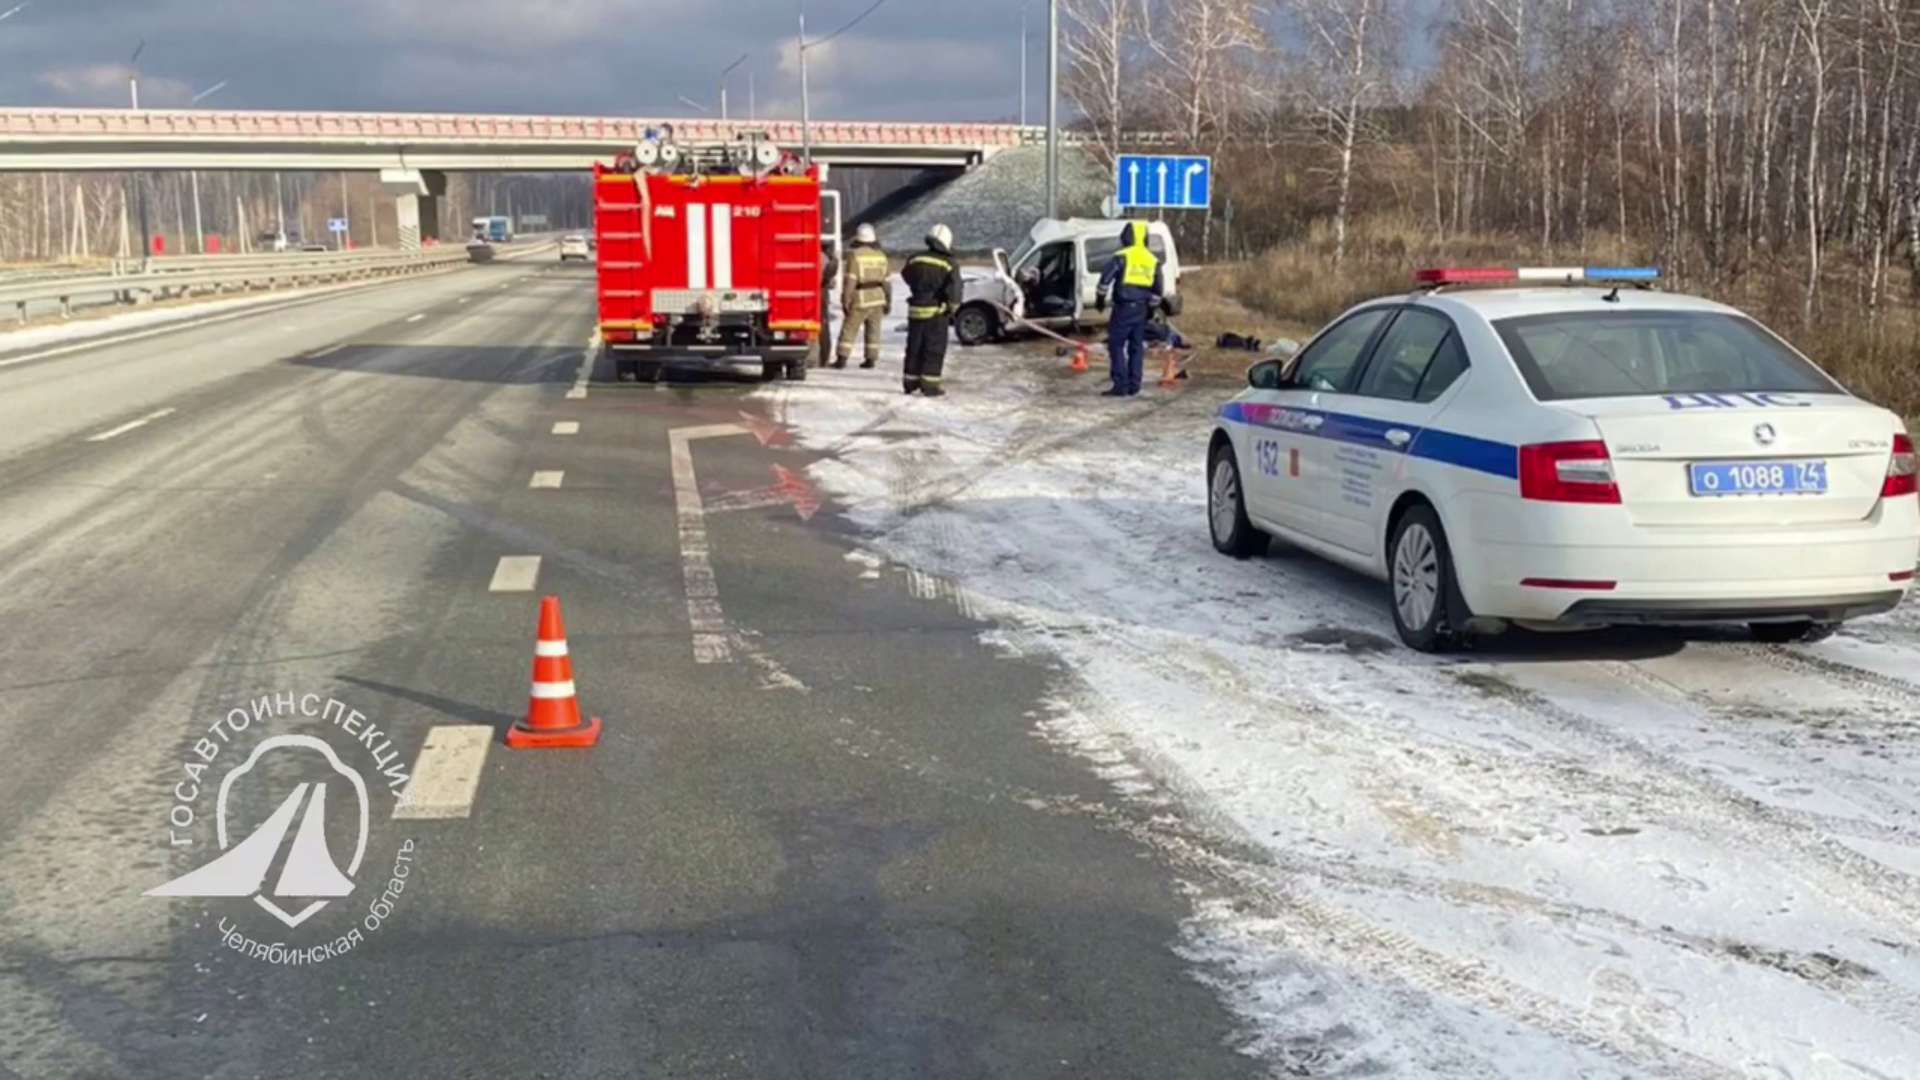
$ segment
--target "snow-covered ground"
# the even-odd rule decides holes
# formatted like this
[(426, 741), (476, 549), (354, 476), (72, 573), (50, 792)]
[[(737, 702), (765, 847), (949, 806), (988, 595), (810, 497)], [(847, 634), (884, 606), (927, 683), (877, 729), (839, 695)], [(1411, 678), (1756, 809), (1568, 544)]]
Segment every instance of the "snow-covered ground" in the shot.
[(954, 349), (945, 400), (902, 397), (895, 342), (882, 372), (824, 372), (764, 391), (805, 448), (824, 454), (810, 473), (865, 535), (860, 560), (906, 566), (918, 586), (992, 622), (987, 636), (1007, 650), (1056, 659), (1065, 673), (1035, 736), (1084, 756), (1112, 785), (1099, 806), (1047, 792), (1012, 792), (1039, 813), (1087, 815), (1162, 852), (1191, 888), (1194, 912), (1179, 950), (1246, 1020), (1245, 1048), (1282, 1076), (1874, 1078), (1920, 1078), (1920, 606), (1857, 624), (1820, 646), (1760, 647), (1729, 634), (1679, 636), (1647, 632), (1511, 639), (1462, 657), (1427, 658), (1397, 645), (1382, 587), (1293, 550), (1241, 563), (1213, 552), (1205, 524), (1204, 457), (1211, 414), (1229, 390), (1199, 387), (1122, 402), (1098, 397), (1100, 373), (1072, 377), (1048, 350)]

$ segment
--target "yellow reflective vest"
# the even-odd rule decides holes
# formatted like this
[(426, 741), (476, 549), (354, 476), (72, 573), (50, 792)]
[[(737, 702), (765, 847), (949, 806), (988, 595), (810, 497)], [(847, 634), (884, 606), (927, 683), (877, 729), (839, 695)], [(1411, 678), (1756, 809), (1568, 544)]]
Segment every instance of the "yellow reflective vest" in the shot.
[(1134, 243), (1122, 252), (1126, 262), (1122, 280), (1124, 285), (1148, 289), (1153, 287), (1160, 262), (1148, 247), (1148, 229), (1136, 224), (1133, 228)]

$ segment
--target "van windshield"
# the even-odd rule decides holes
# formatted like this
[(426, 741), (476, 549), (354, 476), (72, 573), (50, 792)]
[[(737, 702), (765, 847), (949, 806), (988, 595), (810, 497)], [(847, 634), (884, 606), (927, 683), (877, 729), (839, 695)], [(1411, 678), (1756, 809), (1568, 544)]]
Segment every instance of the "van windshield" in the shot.
[(1560, 313), (1500, 319), (1492, 322), (1536, 398), (1543, 401), (1635, 395), (1712, 392), (1844, 393), (1836, 383), (1756, 322), (1740, 316), (1712, 311), (1622, 311)]

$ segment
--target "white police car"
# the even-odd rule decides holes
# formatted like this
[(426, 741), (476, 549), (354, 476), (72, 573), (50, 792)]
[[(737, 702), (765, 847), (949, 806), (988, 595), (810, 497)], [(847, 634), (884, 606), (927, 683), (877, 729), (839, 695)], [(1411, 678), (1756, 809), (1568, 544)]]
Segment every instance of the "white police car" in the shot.
[(1853, 395), (1741, 311), (1702, 299), (1653, 291), (1654, 269), (1422, 270), (1414, 293), (1362, 303), (1334, 321), (1292, 358), (1254, 364), (1247, 389), (1222, 408), (1209, 453), (1209, 521), (1216, 548), (1240, 558), (1263, 550), (1269, 534), (1391, 583), (1393, 617), (1403, 642), (1421, 651), (1443, 648), (1467, 632), (1497, 632), (1510, 622), (1544, 630), (1616, 624), (1746, 623), (1766, 642), (1818, 638), (1846, 619), (1892, 609), (1911, 586), (1920, 552), (1915, 446), (1898, 417)]

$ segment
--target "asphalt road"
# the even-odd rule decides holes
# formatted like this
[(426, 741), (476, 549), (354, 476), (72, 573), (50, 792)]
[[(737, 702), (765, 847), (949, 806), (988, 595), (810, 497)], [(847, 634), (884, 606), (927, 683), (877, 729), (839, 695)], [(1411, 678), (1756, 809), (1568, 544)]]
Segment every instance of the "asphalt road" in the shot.
[[(594, 320), (591, 270), (541, 264), (484, 266), (0, 369), (0, 1077), (1223, 1077), (1255, 1074), (1232, 1019), (1175, 948), (1189, 903), (1175, 872), (1098, 813), (1109, 786), (1031, 730), (1059, 672), (982, 644), (976, 618), (897, 571), (849, 558), (856, 538), (804, 483), (805, 458), (736, 383), (641, 388), (578, 380)], [(141, 894), (219, 854), (213, 787), (250, 749), (285, 734), (314, 735), (368, 778), (370, 821), (353, 893), (289, 928), (243, 896), (169, 899)], [(526, 709), (537, 600), (563, 598), (577, 692), (606, 733), (591, 751), (508, 751), (501, 738)], [(452, 817), (407, 817), (355, 736), (307, 704), (330, 699), (376, 725), (418, 788), (452, 778)], [(295, 784), (320, 780), (300, 759), (235, 786), (234, 835), (258, 826)], [(345, 867), (358, 815), (334, 782), (323, 811), (328, 852)], [(477, 771), (466, 796), (443, 748), (479, 729), (459, 761)], [(342, 955), (307, 951), (358, 932)], [(1065, 800), (1097, 812), (1044, 813)]]

